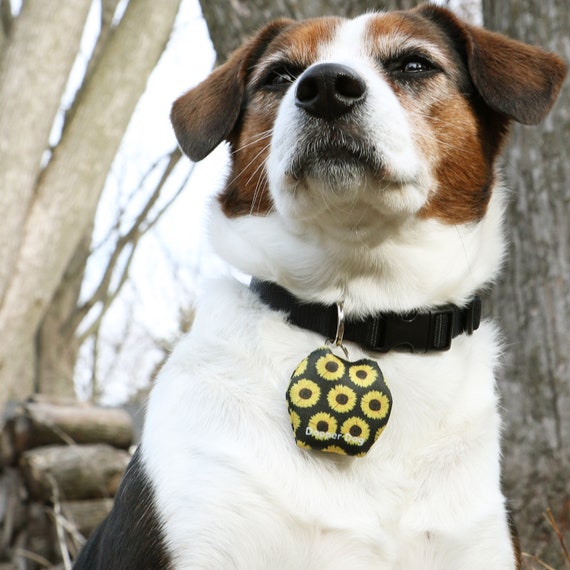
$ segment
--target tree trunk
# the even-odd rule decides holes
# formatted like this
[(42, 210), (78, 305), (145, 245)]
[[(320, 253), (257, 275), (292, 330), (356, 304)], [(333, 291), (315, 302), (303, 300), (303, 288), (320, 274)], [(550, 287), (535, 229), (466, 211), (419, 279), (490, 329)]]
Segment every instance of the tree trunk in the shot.
[[(0, 309), (12, 273), (15, 267), (18, 250), (22, 242), (26, 216), (31, 203), (42, 156), (48, 147), (47, 141), (73, 64), (79, 49), (81, 37), (91, 0), (78, 0), (74, 2), (24, 2), (21, 13), (12, 24), (0, 65), (0, 209), (2, 216), (0, 227)], [(3, 1), (2, 8), (10, 3)]]
[(36, 361), (34, 391), (43, 394), (55, 396), (69, 396), (74, 395), (74, 375), (77, 359), (81, 344), (76, 332), (72, 317), (76, 311), (82, 285), (85, 270), (90, 251), (93, 224), (90, 224), (84, 236), (80, 241), (68, 265), (48, 307), (36, 335), (35, 354)]
[(208, 25), (209, 33), (217, 53), (218, 62), (224, 61), (232, 51), (238, 47), (242, 42), (258, 28), (272, 19), (283, 17), (298, 19), (316, 17), (328, 14), (349, 17), (353, 17), (371, 10), (406, 9), (419, 5), (423, 0), (381, 0), (377, 2), (370, 0), (319, 0), (311, 1), (289, 0), (200, 0), (203, 15)]
[[(16, 246), (10, 232), (0, 225), (0, 244), (12, 244), (2, 259), (0, 286), (4, 285), (5, 293), (0, 308), (0, 406), (9, 398), (20, 398), (47, 386), (39, 385), (37, 350), (46, 340), (45, 334), (38, 343), (38, 330), (78, 246), (90, 230), (101, 191), (131, 115), (168, 40), (181, 0), (130, 0), (121, 22), (108, 36), (108, 40), (78, 97), (61, 139), (45, 169), (40, 173), (38, 168), (40, 152), (47, 149), (47, 134), (35, 130), (36, 122), (44, 126), (44, 109), (33, 102), (44, 89), (50, 89), (50, 70), (42, 75), (45, 85), (35, 85), (30, 97), (26, 81), (11, 87), (26, 94), (31, 103), (28, 109), (13, 117), (2, 115), (9, 127), (17, 118), (25, 129), (10, 141), (38, 136), (36, 158), (28, 164), (18, 154), (10, 167), (20, 176), (35, 182), (31, 192), (25, 193), (16, 175), (2, 175), (4, 155), (0, 152), (0, 175), (2, 182), (0, 198), (4, 219), (13, 219), (6, 212), (17, 211), (19, 241)], [(47, 54), (28, 53), (23, 47), (17, 65), (9, 56), (17, 35), (16, 28), (3, 62), (3, 77), (9, 84), (19, 65), (41, 69)], [(61, 42), (71, 33), (61, 21), (51, 33), (45, 33), (46, 22), (51, 22), (55, 14), (51, 11), (40, 23), (34, 18), (35, 26), (44, 27), (44, 34)], [(56, 319), (56, 333), (63, 332), (66, 315), (60, 312)], [(52, 10), (52, 3), (36, 1), (24, 3), (24, 8), (47, 4), (45, 10)], [(74, 393), (68, 377), (64, 388), (55, 391)], [(8, 100), (3, 97), (8, 87), (3, 87), (0, 97), (1, 107)], [(72, 306), (68, 296), (59, 308)], [(23, 13), (14, 24), (23, 26)], [(9, 146), (3, 137), (0, 150)], [(66, 295), (77, 295), (77, 287)], [(21, 94), (15, 93), (14, 98), (26, 99)], [(0, 137), (6, 134), (0, 127)], [(75, 3), (61, 2), (61, 6)]]
[[(570, 226), (570, 164), (568, 158), (570, 146), (570, 88), (567, 80), (554, 110), (540, 127), (515, 126), (506, 156), (505, 171), (507, 182), (513, 193), (507, 216), (511, 242), (506, 269), (494, 293), (494, 307), (505, 335), (505, 365), (501, 385), (506, 418), (504, 444), (506, 493), (510, 496), (522, 537), (523, 549), (556, 568), (562, 568), (562, 557), (555, 535), (545, 522), (543, 513), (549, 506), (570, 542), (570, 368), (569, 359), (570, 337)], [(569, 61), (570, 5), (567, 0), (506, 0), (502, 2), (483, 0), (485, 25), (513, 37), (551, 49)]]

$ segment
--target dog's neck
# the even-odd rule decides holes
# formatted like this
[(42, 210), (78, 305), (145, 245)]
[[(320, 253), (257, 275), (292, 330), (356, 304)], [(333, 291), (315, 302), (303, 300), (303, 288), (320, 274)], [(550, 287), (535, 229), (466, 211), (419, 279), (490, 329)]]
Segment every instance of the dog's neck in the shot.
[(485, 218), (476, 224), (451, 226), (432, 220), (414, 220), (375, 247), (350, 245), (328, 236), (318, 236), (308, 227), (292, 227), (277, 213), (264, 216), (246, 216), (228, 219), (215, 207), (211, 209), (210, 236), (216, 252), (229, 263), (244, 273), (279, 284), (303, 301), (331, 305), (344, 299), (346, 313), (356, 318), (364, 318), (372, 314), (383, 312), (404, 313), (420, 309), (436, 307), (450, 303), (463, 306), (479, 291), (484, 290), (494, 278), (500, 265), (504, 243), (501, 226), (503, 203), (501, 192), (495, 192)]
[(389, 313), (376, 314), (363, 319), (345, 319), (340, 305), (335, 306), (312, 303), (305, 303), (277, 284), (252, 278), (250, 288), (272, 309), (286, 312), (291, 324), (322, 334), (327, 339), (338, 344), (345, 340), (355, 342), (365, 349), (383, 353), (393, 350), (401, 350), (416, 353), (422, 353), (447, 350), (451, 347), (452, 339), (464, 333), (471, 334), (479, 327), (481, 316), (481, 301), (477, 295), (463, 308), (450, 304), (433, 309), (420, 310), (405, 314)]

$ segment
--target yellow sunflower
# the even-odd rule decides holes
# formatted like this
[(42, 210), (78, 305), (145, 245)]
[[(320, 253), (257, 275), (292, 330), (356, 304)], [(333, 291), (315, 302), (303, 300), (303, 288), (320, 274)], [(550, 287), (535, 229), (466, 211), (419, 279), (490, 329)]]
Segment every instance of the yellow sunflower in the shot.
[(364, 414), (370, 419), (381, 420), (389, 413), (389, 400), (387, 396), (381, 392), (376, 390), (372, 391), (368, 392), (362, 397), (360, 406)]
[(318, 385), (313, 381), (306, 379), (301, 379), (292, 385), (289, 391), (290, 399), (293, 404), (298, 407), (305, 408), (315, 405), (319, 399), (321, 391)]
[(340, 447), (336, 445), (331, 445), (322, 449), (322, 451), (327, 452), (335, 453), (343, 455), (347, 455), (346, 451)]
[(299, 440), (296, 440), (296, 445), (300, 448), (309, 450), (312, 449), (311, 446)]
[(329, 406), (332, 410), (338, 413), (343, 413), (351, 411), (354, 407), (356, 402), (356, 393), (349, 387), (341, 384), (334, 387), (328, 392), (327, 398)]
[(349, 376), (352, 382), (357, 385), (361, 387), (368, 387), (374, 383), (378, 376), (378, 372), (373, 366), (366, 364), (359, 365), (355, 365), (350, 367), (349, 372)]
[(384, 426), (377, 430), (377, 431), (374, 437), (374, 441), (376, 442), (382, 434), (386, 426)]
[(301, 419), (299, 415), (294, 411), (290, 411), (290, 419), (292, 427), (294, 432), (296, 432), (299, 427), (301, 423)]
[(370, 429), (368, 423), (361, 418), (354, 416), (344, 421), (341, 427), (341, 432), (344, 436), (346, 442), (353, 445), (362, 445), (370, 437)]
[(293, 374), (293, 378), (294, 377), (300, 376), (306, 371), (308, 363), (308, 358), (306, 358), (298, 365)]
[(335, 381), (341, 378), (345, 372), (345, 367), (342, 361), (332, 353), (328, 353), (317, 360), (316, 364), (317, 374), (324, 379), (331, 381)]
[(320, 412), (313, 415), (308, 422), (308, 427), (312, 431), (311, 435), (316, 439), (322, 440), (329, 439), (326, 434), (336, 434), (337, 428), (337, 423), (333, 416), (325, 412)]

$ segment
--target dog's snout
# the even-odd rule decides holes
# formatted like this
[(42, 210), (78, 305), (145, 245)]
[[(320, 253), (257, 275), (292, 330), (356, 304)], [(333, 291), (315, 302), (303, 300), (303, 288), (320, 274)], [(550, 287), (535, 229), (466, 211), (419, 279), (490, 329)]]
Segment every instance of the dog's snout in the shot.
[(333, 120), (350, 111), (355, 104), (363, 100), (366, 95), (366, 85), (363, 79), (349, 67), (338, 64), (325, 63), (316, 65), (305, 72), (298, 84), (296, 92), (296, 105), (314, 116), (328, 120)]

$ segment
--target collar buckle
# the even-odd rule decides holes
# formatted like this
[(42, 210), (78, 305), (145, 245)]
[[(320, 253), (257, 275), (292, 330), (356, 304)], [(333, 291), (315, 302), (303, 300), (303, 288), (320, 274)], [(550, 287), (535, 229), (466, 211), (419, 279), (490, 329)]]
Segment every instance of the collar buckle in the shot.
[(441, 351), (450, 350), (454, 333), (456, 316), (453, 307), (446, 306), (432, 310), (428, 313), (413, 312), (404, 315), (400, 315), (398, 319), (391, 319), (389, 323), (383, 317), (378, 332), (379, 342), (374, 343), (374, 350), (382, 352), (388, 352), (395, 349), (406, 350), (413, 353), (426, 353), (434, 350)]
[(424, 346), (426, 347), (425, 353), (431, 348), (436, 350), (443, 351), (450, 350), (455, 328), (456, 313), (453, 307), (448, 306), (433, 310), (429, 313), (430, 319), (430, 330), (427, 342)]

